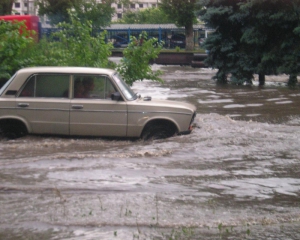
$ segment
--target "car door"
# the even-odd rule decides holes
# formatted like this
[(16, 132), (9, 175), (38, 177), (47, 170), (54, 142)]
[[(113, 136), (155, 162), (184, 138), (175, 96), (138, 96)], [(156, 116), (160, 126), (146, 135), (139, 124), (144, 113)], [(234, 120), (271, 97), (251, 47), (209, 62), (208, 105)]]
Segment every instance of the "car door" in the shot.
[(73, 83), (73, 96), (70, 107), (70, 135), (93, 136), (115, 136), (124, 137), (127, 133), (127, 107), (126, 102), (113, 100), (111, 98), (111, 94), (117, 90), (108, 76), (102, 75), (74, 75)]
[(25, 119), (29, 126), (30, 133), (39, 134), (48, 134), (69, 135), (69, 117), (70, 100), (69, 95), (70, 75), (66, 74), (43, 74), (32, 75), (26, 82), (16, 99), (16, 107), (20, 118)]

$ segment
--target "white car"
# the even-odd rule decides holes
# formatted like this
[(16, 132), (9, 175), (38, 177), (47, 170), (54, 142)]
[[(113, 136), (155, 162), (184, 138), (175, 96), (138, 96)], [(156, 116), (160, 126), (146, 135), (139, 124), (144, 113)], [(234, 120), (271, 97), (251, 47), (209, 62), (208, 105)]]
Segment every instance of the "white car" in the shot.
[(124, 82), (115, 70), (106, 69), (79, 67), (34, 67), (19, 70), (0, 90), (0, 126), (2, 134), (8, 138), (22, 137), (26, 134), (45, 134), (79, 136), (98, 136), (127, 137), (149, 139), (165, 138), (178, 134), (186, 134), (191, 132), (193, 123), (196, 113), (196, 107), (188, 103), (164, 100), (155, 100), (150, 97), (143, 98), (133, 92)]

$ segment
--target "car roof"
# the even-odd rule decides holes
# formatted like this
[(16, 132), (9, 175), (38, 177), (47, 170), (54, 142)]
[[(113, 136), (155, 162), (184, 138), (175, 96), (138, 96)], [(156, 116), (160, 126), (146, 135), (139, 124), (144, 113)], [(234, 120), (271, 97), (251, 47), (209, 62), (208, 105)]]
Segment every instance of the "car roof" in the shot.
[(82, 67), (30, 67), (28, 68), (24, 68), (18, 71), (18, 74), (27, 73), (27, 74), (40, 73), (59, 73), (78, 74), (102, 74), (111, 75), (115, 73), (115, 70), (102, 68)]

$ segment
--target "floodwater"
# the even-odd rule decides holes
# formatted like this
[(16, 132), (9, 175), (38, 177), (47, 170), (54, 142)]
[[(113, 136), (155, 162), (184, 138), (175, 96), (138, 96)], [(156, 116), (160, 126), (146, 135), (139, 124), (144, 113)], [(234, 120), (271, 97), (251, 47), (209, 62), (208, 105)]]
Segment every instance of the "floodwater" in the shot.
[(288, 89), (283, 82), (284, 76), (267, 78), (267, 83), (265, 87), (253, 86), (217, 86), (211, 78), (215, 71), (208, 69), (194, 69), (190, 67), (168, 66), (152, 66), (163, 71), (164, 84), (147, 81), (135, 83), (133, 88), (143, 96), (191, 102), (197, 106), (196, 127), (192, 134), (148, 142), (126, 140), (70, 138), (29, 136), (12, 141), (0, 140), (0, 204), (0, 239), (81, 239), (85, 240), (98, 239), (104, 240), (119, 239), (153, 239), (157, 240), (172, 239), (300, 239), (300, 93), (299, 88)]

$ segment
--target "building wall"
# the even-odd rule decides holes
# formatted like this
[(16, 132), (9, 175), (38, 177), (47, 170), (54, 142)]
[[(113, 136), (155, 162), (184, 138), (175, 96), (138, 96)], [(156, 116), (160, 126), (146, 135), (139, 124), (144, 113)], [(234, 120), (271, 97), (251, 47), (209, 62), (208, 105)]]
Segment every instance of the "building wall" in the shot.
[(37, 15), (37, 10), (34, 3), (36, 1), (32, 0), (16, 0), (13, 4), (13, 15)]
[[(159, 0), (132, 0), (130, 5), (126, 7), (121, 4), (112, 4), (112, 7), (114, 7), (117, 13), (113, 16), (112, 21), (115, 21), (121, 18), (122, 18), (122, 14), (128, 9), (128, 10), (135, 11), (140, 9), (144, 9), (152, 7), (157, 7)], [(13, 14), (16, 15), (28, 15), (26, 14), (33, 15), (37, 15), (37, 8), (34, 4), (35, 0), (16, 0), (13, 5)]]
[(127, 10), (134, 11), (140, 10), (153, 7), (157, 7), (159, 0), (132, 0), (130, 5), (128, 6), (124, 6), (121, 4), (112, 4), (112, 8), (113, 6), (116, 10), (116, 14), (113, 16), (112, 21), (115, 21), (122, 18), (123, 13)]

